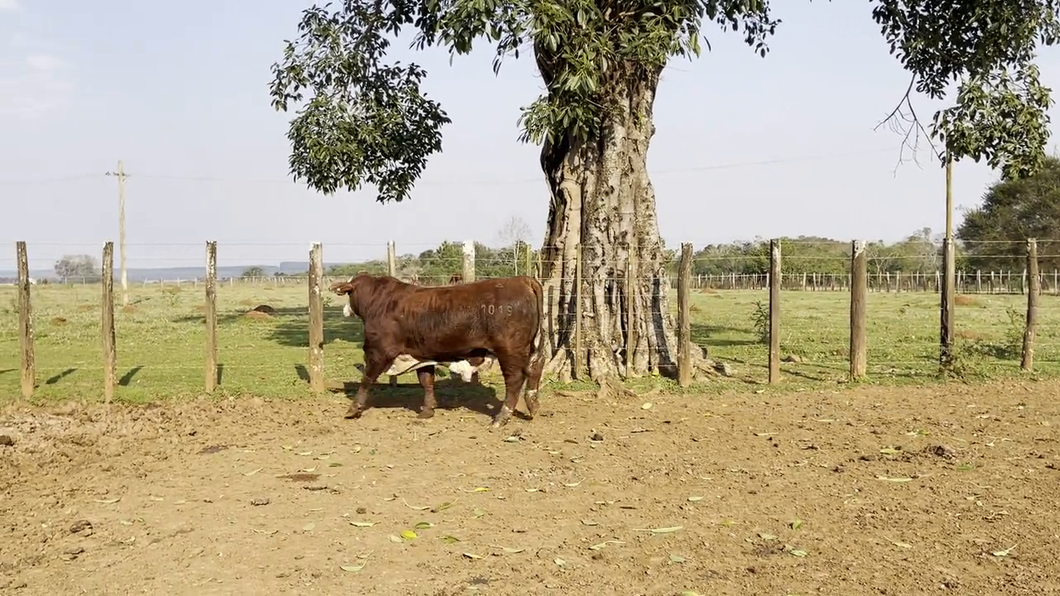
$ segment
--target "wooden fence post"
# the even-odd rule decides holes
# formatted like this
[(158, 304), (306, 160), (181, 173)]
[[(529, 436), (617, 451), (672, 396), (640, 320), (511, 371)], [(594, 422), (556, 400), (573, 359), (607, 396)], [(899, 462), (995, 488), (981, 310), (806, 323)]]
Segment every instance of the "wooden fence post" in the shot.
[(954, 314), (954, 254), (952, 238), (945, 238), (943, 244), (943, 257), (945, 273), (941, 278), (940, 339), (940, 364), (943, 369), (947, 369), (952, 365), (953, 357), (952, 350), (953, 346)]
[(1027, 271), (1030, 286), (1028, 291), (1026, 319), (1022, 350), (1021, 369), (1030, 372), (1033, 368), (1034, 344), (1038, 315), (1038, 297), (1040, 293), (1039, 267), (1037, 253), (1037, 246), (1036, 239), (1028, 239), (1027, 244)]
[(678, 370), (678, 382), (681, 387), (686, 387), (690, 384), (692, 375), (691, 364), (690, 301), (690, 290), (689, 286), (692, 270), (692, 257), (693, 253), (691, 243), (682, 243), (680, 265), (678, 276), (678, 305), (679, 309), (678, 316), (679, 333)]
[(21, 394), (23, 398), (31, 397), (35, 388), (35, 368), (34, 335), (32, 313), (31, 293), (27, 247), (26, 242), (18, 241), (16, 245), (18, 276), (18, 295), (19, 333), (21, 357)]
[(525, 248), (525, 269), (524, 274), (531, 277), (536, 277), (535, 273), (533, 269), (533, 252), (530, 245), (528, 243), (524, 244)]
[(852, 242), (851, 276), (850, 315), (850, 376), (853, 381), (865, 376), (867, 368), (867, 342), (866, 319), (867, 285), (867, 256), (864, 242), (859, 240)]
[(632, 377), (633, 367), (634, 335), (635, 331), (634, 304), (635, 283), (634, 282), (634, 255), (632, 247), (629, 252), (629, 257), (626, 264), (626, 273), (624, 282), (625, 302), (626, 333), (625, 344), (625, 375), (627, 379)]
[(106, 404), (112, 402), (116, 376), (116, 342), (114, 318), (113, 271), (114, 260), (113, 255), (113, 242), (106, 242), (103, 249), (102, 266), (102, 338), (104, 369), (104, 396)]
[[(392, 240), (387, 242), (387, 259), (388, 275), (397, 278), (396, 251), (396, 242)], [(396, 386), (398, 381), (398, 377), (390, 374), (389, 379), (389, 385)]]
[(557, 340), (556, 329), (556, 315), (557, 311), (556, 288), (552, 283), (547, 283), (547, 298), (548, 302), (546, 307), (548, 312), (547, 325), (548, 337), (550, 353), (554, 355), (559, 348)]
[(309, 371), (311, 391), (320, 392), (324, 391), (323, 314), (323, 300), (321, 287), (323, 276), (322, 245), (317, 242), (312, 244), (310, 252), (310, 266), (308, 274), (309, 290)]
[(388, 275), (392, 277), (397, 277), (396, 252), (396, 242), (392, 240), (387, 242), (387, 261)]
[(575, 379), (581, 378), (581, 365), (583, 356), (582, 345), (582, 293), (581, 289), (582, 277), (582, 246), (580, 243), (576, 245), (575, 264), (575, 277), (573, 287), (573, 292), (575, 299), (575, 310), (574, 333), (575, 343), (573, 365), (573, 375)]
[(475, 263), (475, 248), (474, 241), (469, 240), (464, 242), (463, 249), (463, 273), (462, 275), (464, 283), (470, 283), (475, 281), (476, 268)]
[(218, 361), (217, 328), (216, 289), (217, 261), (217, 241), (207, 241), (206, 246), (205, 302), (206, 345), (205, 364), (205, 393), (211, 393), (215, 390), (217, 383)]
[(770, 244), (769, 314), (769, 329), (768, 380), (769, 384), (778, 383), (780, 376), (780, 290), (782, 270), (781, 263), (781, 243), (779, 239), (771, 239)]

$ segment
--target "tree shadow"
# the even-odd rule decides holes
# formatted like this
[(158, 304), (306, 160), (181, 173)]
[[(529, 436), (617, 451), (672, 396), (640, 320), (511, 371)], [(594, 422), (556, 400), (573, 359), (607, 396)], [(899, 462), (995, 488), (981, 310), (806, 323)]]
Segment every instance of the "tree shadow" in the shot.
[(748, 330), (739, 328), (702, 324), (691, 323), (690, 326), (690, 331), (692, 342), (703, 347), (713, 347), (717, 348), (762, 345), (760, 342), (753, 338), (741, 339), (737, 339), (722, 337), (714, 337), (719, 334), (730, 333), (738, 333), (745, 334), (752, 333)]
[[(272, 325), (266, 338), (284, 347), (309, 347), (309, 335), (308, 310), (305, 306), (273, 308), (271, 315), (259, 315), (252, 319), (244, 312), (233, 312), (219, 313), (217, 320), (219, 326), (235, 324), (242, 321), (267, 323)], [(339, 306), (325, 306), (323, 313), (324, 343), (329, 344), (337, 339), (359, 343), (363, 341), (363, 323), (357, 316), (344, 317), (343, 308)], [(205, 321), (204, 315), (183, 315), (172, 320), (176, 323), (201, 323)]]
[(128, 386), (131, 382), (133, 378), (139, 371), (143, 369), (143, 365), (138, 365), (129, 370), (128, 372), (119, 379), (118, 384), (120, 386)]
[[(493, 387), (448, 379), (436, 379), (434, 386), (439, 410), (453, 410), (461, 408), (483, 415), (494, 416), (503, 402)], [(368, 409), (385, 408), (404, 408), (417, 413), (423, 402), (424, 388), (418, 383), (401, 383), (394, 385), (377, 381), (369, 390)], [(360, 384), (359, 380), (342, 382), (341, 386), (329, 387), (331, 393), (341, 393), (351, 400), (355, 398)]]
[(215, 383), (218, 387), (222, 384), (223, 376), (224, 376), (225, 366), (222, 362), (217, 365)]
[(14, 372), (17, 370), (15, 369), (0, 369), (0, 374), (4, 374)]
[(57, 383), (66, 377), (72, 374), (78, 370), (77, 368), (67, 368), (61, 372), (50, 377), (45, 381), (45, 385), (53, 385)]
[(790, 368), (781, 367), (781, 374), (788, 375), (816, 382), (824, 382), (828, 380), (823, 376), (819, 376), (802, 371), (795, 370)]

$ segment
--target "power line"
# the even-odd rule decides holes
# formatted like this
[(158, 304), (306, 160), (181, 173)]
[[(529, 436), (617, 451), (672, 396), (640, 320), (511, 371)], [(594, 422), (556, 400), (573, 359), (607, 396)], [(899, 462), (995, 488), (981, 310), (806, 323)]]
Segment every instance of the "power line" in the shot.
[(81, 174), (68, 176), (45, 178), (16, 180), (0, 180), (0, 185), (7, 186), (30, 185), (34, 185), (90, 179), (99, 179), (99, 174)]
[[(774, 165), (845, 158), (845, 157), (898, 152), (900, 147), (878, 149), (772, 159), (764, 160), (655, 170), (650, 172), (651, 176), (660, 175), (721, 170), (749, 167)], [(147, 179), (196, 182), (274, 184), (295, 184), (292, 179), (263, 179), (161, 174), (137, 174), (138, 179)], [(472, 180), (465, 179), (455, 180), (425, 180), (417, 182), (417, 186), (452, 185), (479, 185), (539, 183), (545, 181), (540, 177), (518, 179)], [(0, 180), (0, 186), (42, 184), (91, 178), (96, 178), (96, 175), (79, 175), (74, 176), (29, 180), (16, 180), (8, 181)]]

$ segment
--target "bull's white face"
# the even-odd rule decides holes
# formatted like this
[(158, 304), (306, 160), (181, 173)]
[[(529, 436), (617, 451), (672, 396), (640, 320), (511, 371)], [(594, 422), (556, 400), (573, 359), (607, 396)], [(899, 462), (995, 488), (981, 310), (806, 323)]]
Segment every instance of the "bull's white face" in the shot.
[[(343, 308), (343, 313), (344, 317), (350, 317), (354, 315), (353, 309), (350, 305), (351, 296), (346, 296), (346, 301)], [(348, 282), (352, 282), (355, 277), (356, 276), (349, 278)]]

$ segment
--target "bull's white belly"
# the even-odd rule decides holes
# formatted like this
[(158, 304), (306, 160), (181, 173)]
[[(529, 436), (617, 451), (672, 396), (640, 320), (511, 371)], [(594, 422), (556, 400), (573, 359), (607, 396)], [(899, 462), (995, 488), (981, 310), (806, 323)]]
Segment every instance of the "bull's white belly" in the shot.
[(485, 357), (483, 363), (477, 367), (473, 366), (466, 359), (454, 362), (441, 362), (429, 360), (423, 361), (418, 360), (409, 355), (399, 355), (394, 361), (391, 366), (384, 374), (391, 376), (395, 376), (428, 366), (443, 366), (453, 373), (459, 374), (464, 382), (471, 382), (474, 373), (489, 367), (493, 361), (493, 357)]

